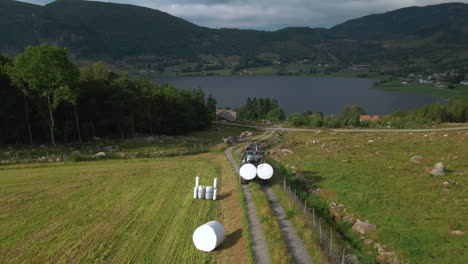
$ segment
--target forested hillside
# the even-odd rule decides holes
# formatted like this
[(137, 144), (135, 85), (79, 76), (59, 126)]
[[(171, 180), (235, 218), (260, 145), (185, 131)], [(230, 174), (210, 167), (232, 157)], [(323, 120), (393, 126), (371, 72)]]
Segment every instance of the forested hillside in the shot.
[(76, 60), (105, 60), (112, 63), (130, 60), (151, 63), (169, 59), (191, 61), (202, 55), (229, 56), (258, 56), (264, 53), (271, 53), (283, 59), (294, 58), (306, 58), (312, 61), (325, 61), (337, 64), (364, 63), (403, 63), (408, 64), (408, 60), (436, 64), (458, 64), (468, 57), (468, 5), (459, 3), (443, 4), (424, 7), (412, 7), (381, 14), (355, 19), (329, 29), (317, 28), (286, 28), (273, 32), (249, 30), (204, 28), (157, 10), (129, 5), (77, 0), (58, 0), (45, 6), (39, 6), (8, 0), (0, 0), (0, 30), (2, 34), (0, 41), (0, 53), (11, 57), (23, 51), (25, 46), (46, 43), (69, 48)]

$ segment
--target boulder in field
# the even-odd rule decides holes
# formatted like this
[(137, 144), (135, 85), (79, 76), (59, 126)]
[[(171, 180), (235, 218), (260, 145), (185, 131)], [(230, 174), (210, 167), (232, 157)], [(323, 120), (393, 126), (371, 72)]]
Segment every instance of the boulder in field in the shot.
[(223, 109), (220, 109), (216, 110), (216, 118), (218, 121), (222, 121), (233, 122), (237, 121), (237, 112), (230, 110)]
[(362, 221), (358, 219), (354, 224), (352, 228), (355, 231), (359, 233), (364, 234), (368, 233), (371, 231), (376, 229), (378, 227), (374, 224), (372, 224), (367, 221)]
[(245, 131), (241, 133), (240, 136), (240, 137), (245, 138), (247, 138), (255, 135), (255, 133), (251, 131)]
[(289, 149), (282, 149), (280, 150), (282, 154), (283, 155), (285, 156), (290, 155), (295, 153), (291, 150)]
[(374, 248), (376, 248), (378, 252), (384, 252), (385, 250), (383, 245), (379, 243), (374, 243)]
[(358, 257), (355, 255), (351, 254), (347, 254), (344, 260), (346, 261), (343, 263), (350, 264), (358, 264), (360, 263)]
[(223, 139), (223, 143), (230, 144), (236, 144), (238, 142), (237, 138), (233, 137), (234, 136), (230, 136), (228, 137)]
[(97, 158), (106, 157), (106, 153), (104, 152), (99, 152), (95, 154), (94, 153), (93, 158)]
[(445, 176), (446, 167), (445, 166), (442, 162), (437, 162), (439, 163), (436, 163), (430, 172), (431, 175), (438, 176)]
[(334, 217), (335, 220), (341, 220), (344, 215), (346, 210), (344, 205), (342, 204), (338, 204), (333, 202), (329, 205), (329, 209), (328, 210), (331, 216)]
[(116, 147), (112, 146), (107, 146), (102, 149), (106, 150), (108, 152), (118, 152), (119, 150), (119, 146), (114, 146)]
[(355, 215), (351, 214), (347, 214), (343, 217), (343, 221), (347, 222), (348, 223), (354, 224), (355, 223), (357, 218), (356, 217)]
[(413, 163), (421, 163), (423, 159), (422, 157), (418, 156), (415, 156), (411, 157), (410, 161)]

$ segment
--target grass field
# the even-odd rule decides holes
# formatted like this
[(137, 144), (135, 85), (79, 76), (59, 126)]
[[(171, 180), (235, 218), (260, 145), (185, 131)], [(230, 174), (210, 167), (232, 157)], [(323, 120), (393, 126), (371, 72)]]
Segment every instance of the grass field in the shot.
[[(360, 219), (367, 219), (376, 224), (378, 229), (370, 234), (370, 238), (387, 246), (388, 250), (396, 251), (402, 258), (410, 263), (466, 263), (466, 235), (458, 236), (450, 233), (454, 230), (460, 230), (466, 233), (468, 216), (466, 190), (468, 182), (468, 154), (466, 150), (468, 145), (468, 135), (466, 131), (454, 132), (412, 133), (358, 133), (354, 134), (342, 133), (330, 133), (290, 132), (285, 135), (284, 147), (294, 151), (293, 155), (276, 157), (284, 164), (295, 167), (316, 185), (320, 187), (320, 196), (325, 200), (343, 203), (349, 212), (354, 214)], [(431, 167), (437, 162), (443, 162), (447, 168), (447, 176), (439, 177), (432, 176), (427, 173), (427, 168)], [(421, 156), (424, 160), (419, 164), (410, 162), (411, 156)], [(320, 144), (306, 143), (315, 140), (321, 140)], [(446, 187), (442, 184), (445, 180), (450, 184)]]
[[(180, 136), (158, 136), (154, 137), (144, 136), (137, 137), (133, 139), (113, 139), (103, 138), (99, 140), (94, 140), (81, 144), (75, 143), (65, 144), (61, 144), (54, 148), (44, 145), (40, 146), (18, 145), (0, 145), (0, 164), (5, 163), (9, 164), (15, 163), (38, 162), (40, 158), (44, 158), (41, 162), (54, 161), (58, 158), (64, 159), (74, 151), (80, 151), (79, 160), (89, 160), (95, 154), (99, 152), (107, 152), (107, 158), (114, 158), (112, 159), (155, 157), (185, 155), (206, 152), (212, 147), (218, 144), (222, 143), (222, 138), (230, 136), (237, 136), (246, 129), (240, 127), (217, 125), (208, 130), (188, 133)], [(106, 146), (119, 147), (118, 151), (110, 154), (105, 148)]]
[[(240, 263), (248, 263), (248, 257), (241, 211), (232, 168), (221, 152), (180, 157), (149, 159), (109, 160), (75, 163), (40, 163), (21, 165), (5, 165), (0, 167), (0, 258), (2, 263), (138, 263), (201, 263), (228, 262), (234, 258)], [(197, 251), (192, 242), (192, 232), (199, 226), (210, 220), (219, 220), (225, 225), (227, 237), (221, 248), (211, 253)], [(192, 199), (194, 180), (195, 175), (201, 175), (201, 184), (211, 185), (214, 177), (220, 178), (219, 202)]]

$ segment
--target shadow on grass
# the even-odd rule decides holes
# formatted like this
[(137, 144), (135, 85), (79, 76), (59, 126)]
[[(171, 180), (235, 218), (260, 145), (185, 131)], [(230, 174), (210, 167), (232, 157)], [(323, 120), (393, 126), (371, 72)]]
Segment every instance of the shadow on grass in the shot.
[(230, 196), (231, 196), (232, 191), (230, 191), (230, 192), (222, 194), (217, 196), (217, 200), (222, 200)]
[(319, 173), (320, 172), (312, 171), (301, 171), (296, 174), (296, 176), (299, 180), (301, 177), (301, 175), (306, 183), (315, 184), (320, 182), (324, 180), (324, 177), (320, 176)]
[(235, 231), (227, 235), (224, 241), (221, 246), (217, 249), (217, 251), (221, 251), (227, 249), (228, 249), (235, 245), (240, 238), (242, 237), (243, 229), (240, 229), (240, 228)]

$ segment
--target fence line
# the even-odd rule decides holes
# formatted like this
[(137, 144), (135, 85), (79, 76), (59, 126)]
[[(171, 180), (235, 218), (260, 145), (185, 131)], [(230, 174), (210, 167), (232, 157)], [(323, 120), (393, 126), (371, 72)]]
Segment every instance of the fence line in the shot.
[(330, 260), (333, 264), (345, 264), (346, 257), (347, 253), (352, 253), (352, 249), (345, 243), (342, 237), (338, 232), (334, 232), (331, 225), (328, 233), (326, 229), (327, 225), (325, 220), (316, 214), (315, 209), (307, 207), (307, 200), (302, 201), (302, 198), (297, 195), (297, 189), (292, 189), (290, 183), (289, 185), (284, 177), (282, 186), (283, 190), (287, 193), (288, 205), (291, 208), (291, 200), (298, 204), (311, 224), (312, 229), (318, 234), (317, 238), (319, 239), (320, 244), (324, 250), (324, 252), (327, 252)]

